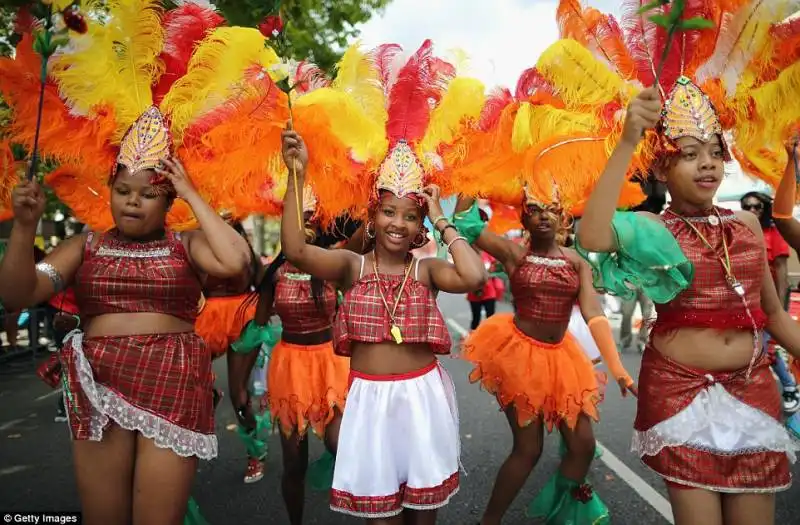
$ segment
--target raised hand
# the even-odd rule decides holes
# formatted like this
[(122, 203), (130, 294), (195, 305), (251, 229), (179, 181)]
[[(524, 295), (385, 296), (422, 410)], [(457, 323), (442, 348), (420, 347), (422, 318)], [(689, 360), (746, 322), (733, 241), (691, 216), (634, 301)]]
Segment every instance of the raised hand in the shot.
[(35, 180), (25, 180), (15, 187), (12, 193), (12, 206), (15, 222), (25, 226), (36, 226), (44, 213), (46, 202), (44, 193), (40, 185)]
[(197, 193), (185, 169), (179, 160), (175, 157), (162, 160), (163, 167), (155, 171), (169, 180), (175, 189), (178, 197), (185, 200)]
[(661, 111), (662, 107), (659, 93), (656, 88), (647, 88), (638, 94), (630, 103), (627, 109), (622, 138), (623, 140), (635, 145), (642, 139), (646, 130), (655, 127), (661, 116)]
[(298, 175), (303, 175), (307, 166), (309, 157), (307, 148), (302, 138), (298, 133), (291, 129), (287, 129), (282, 132), (282, 153), (283, 159), (287, 167), (292, 170), (293, 165)]

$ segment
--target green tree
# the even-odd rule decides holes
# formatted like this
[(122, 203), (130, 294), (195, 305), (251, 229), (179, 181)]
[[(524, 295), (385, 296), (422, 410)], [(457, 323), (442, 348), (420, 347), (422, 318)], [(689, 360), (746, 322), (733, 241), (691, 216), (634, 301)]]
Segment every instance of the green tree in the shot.
[[(288, 50), (292, 58), (312, 61), (324, 71), (331, 72), (350, 40), (358, 36), (359, 32), (356, 25), (367, 21), (374, 15), (381, 12), (391, 0), (283, 0), (281, 10), (286, 23), (286, 35), (288, 43)], [(261, 0), (218, 0), (214, 3), (224, 15), (231, 25), (255, 26), (271, 13), (272, 2)]]

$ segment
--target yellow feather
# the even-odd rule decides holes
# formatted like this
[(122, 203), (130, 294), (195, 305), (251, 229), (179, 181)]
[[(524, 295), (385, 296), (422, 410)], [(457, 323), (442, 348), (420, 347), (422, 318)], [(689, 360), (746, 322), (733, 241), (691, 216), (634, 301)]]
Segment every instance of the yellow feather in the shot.
[(596, 133), (605, 135), (608, 130), (603, 130), (601, 121), (591, 113), (572, 111), (556, 108), (547, 104), (532, 105), (526, 102), (522, 104), (514, 122), (514, 127), (511, 140), (513, 150), (518, 153), (543, 141), (547, 141), (557, 136), (566, 136), (591, 134)]
[(465, 77), (457, 77), (450, 82), (446, 91), (437, 107), (433, 109), (424, 137), (417, 147), (417, 152), (422, 160), (428, 158), (428, 154), (436, 154), (441, 144), (452, 144), (463, 124), (478, 119), (485, 101), (485, 92), (483, 83), (477, 79)]
[(355, 161), (366, 163), (370, 161), (378, 163), (386, 156), (388, 149), (388, 142), (386, 138), (384, 122), (380, 122), (365, 112), (363, 107), (352, 97), (346, 93), (332, 88), (320, 88), (299, 98), (295, 106), (298, 112), (296, 118), (300, 119), (301, 110), (321, 111), (326, 114), (330, 122), (332, 134), (352, 150), (352, 156)]
[(361, 51), (359, 45), (355, 44), (348, 48), (337, 65), (337, 75), (332, 84), (333, 88), (348, 94), (361, 106), (366, 115), (384, 127), (388, 118), (386, 98), (382, 84), (380, 74), (370, 58), (365, 53)]
[(162, 11), (159, 2), (151, 0), (109, 0), (105, 2), (90, 2), (86, 11), (91, 12), (105, 4), (109, 12), (102, 23), (93, 17), (87, 17), (88, 32), (84, 35), (73, 36), (75, 53), (67, 51), (54, 57), (52, 73), (67, 104), (80, 114), (91, 114), (92, 110), (101, 104), (109, 104), (114, 107), (118, 127), (114, 138), (118, 141), (131, 125), (152, 103), (151, 87), (161, 74), (162, 68), (158, 58), (163, 46), (163, 34), (160, 17)]
[(558, 94), (569, 110), (586, 110), (586, 106), (598, 107), (616, 99), (626, 100), (630, 95), (623, 80), (606, 65), (593, 56), (591, 52), (575, 40), (563, 39), (553, 44), (542, 53), (536, 66), (541, 75), (558, 88)]
[(264, 45), (264, 37), (255, 28), (233, 27), (222, 27), (214, 30), (199, 44), (190, 61), (186, 75), (175, 82), (161, 103), (161, 111), (171, 118), (172, 130), (175, 141), (179, 144), (185, 129), (196, 120), (222, 104), (237, 99), (241, 100), (262, 94), (257, 88), (245, 80), (245, 72), (254, 68), (261, 67), (266, 74), (279, 63), (279, 58), (272, 49)]
[(520, 152), (532, 146), (534, 142), (531, 130), (532, 118), (532, 105), (528, 102), (522, 102), (514, 120), (511, 141), (513, 151)]
[(757, 114), (768, 125), (761, 129), (762, 139), (767, 143), (781, 143), (789, 138), (789, 131), (794, 130), (800, 121), (800, 100), (798, 96), (800, 92), (800, 63), (795, 63), (780, 73), (779, 77), (751, 91), (751, 95), (754, 100)]

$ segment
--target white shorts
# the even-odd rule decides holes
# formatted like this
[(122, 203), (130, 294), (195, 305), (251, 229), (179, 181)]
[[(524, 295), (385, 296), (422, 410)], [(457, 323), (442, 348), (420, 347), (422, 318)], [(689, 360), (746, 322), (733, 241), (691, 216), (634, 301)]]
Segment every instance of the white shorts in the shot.
[(436, 360), (431, 366), (407, 374), (387, 376), (370, 376), (351, 370), (351, 383), (341, 425), (330, 504), (332, 510), (359, 517), (376, 519), (399, 515), (404, 508), (419, 510), (437, 509), (445, 505), (459, 489), (460, 442), (455, 391), (451, 378)]
[(588, 326), (584, 319), (579, 307), (577, 305), (573, 307), (568, 330), (579, 343), (584, 352), (593, 363), (602, 356)]

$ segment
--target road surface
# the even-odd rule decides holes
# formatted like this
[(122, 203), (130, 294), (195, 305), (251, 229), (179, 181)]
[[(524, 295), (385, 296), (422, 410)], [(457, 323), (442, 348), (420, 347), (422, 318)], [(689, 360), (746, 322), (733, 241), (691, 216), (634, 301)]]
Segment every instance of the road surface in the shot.
[[(79, 511), (77, 494), (73, 480), (68, 430), (65, 423), (54, 423), (56, 394), (35, 377), (32, 365), (22, 364), (0, 372), (0, 511)], [(596, 428), (596, 436), (604, 451), (603, 457), (593, 463), (589, 478), (598, 493), (609, 507), (614, 525), (664, 525), (672, 522), (663, 483), (628, 451), (636, 407), (633, 399), (622, 399), (617, 389), (609, 388), (601, 410), (602, 421)], [(235, 524), (257, 524), (282, 525), (287, 523), (279, 493), (280, 447), (278, 437), (272, 436), (266, 476), (258, 483), (246, 486), (242, 481), (245, 466), (243, 449), (235, 434), (233, 412), (226, 398), (217, 411), (217, 430), (220, 441), (220, 455), (216, 460), (201, 464), (193, 494), (211, 525)], [(468, 474), (462, 477), (461, 491), (440, 514), (439, 523), (446, 525), (472, 525), (477, 522), (488, 499), (497, 469), (509, 451), (511, 439), (504, 416), (499, 412), (493, 398), (466, 380), (470, 367), (456, 358), (443, 361), (455, 380), (460, 408), (463, 462)], [(527, 505), (558, 466), (558, 438), (551, 436), (546, 439), (544, 455), (505, 519), (506, 524), (534, 523), (524, 516)], [(361, 522), (328, 511), (327, 493), (307, 492), (306, 524), (341, 525)], [(456, 342), (471, 321), (468, 306), (463, 296), (441, 295), (440, 303)], [(779, 495), (776, 523), (800, 523), (800, 484)], [(622, 357), (629, 371), (636, 377), (639, 365), (639, 354), (626, 354)], [(321, 444), (312, 437), (311, 458), (317, 458), (322, 450)], [(221, 382), (225, 379), (224, 359), (214, 364)], [(794, 475), (800, 475), (800, 467), (793, 466)], [(501, 305), (498, 311), (508, 311), (508, 305)]]

